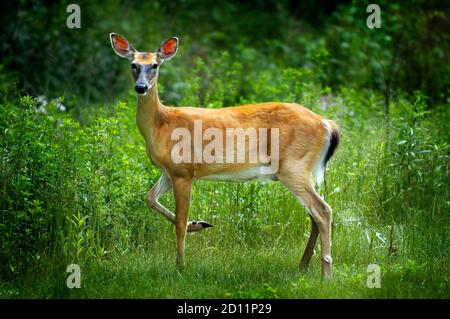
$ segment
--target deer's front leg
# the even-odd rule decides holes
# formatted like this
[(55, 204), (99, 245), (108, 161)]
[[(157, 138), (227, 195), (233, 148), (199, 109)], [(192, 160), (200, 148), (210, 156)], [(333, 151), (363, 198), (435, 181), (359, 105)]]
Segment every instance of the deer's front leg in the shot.
[(176, 177), (172, 179), (176, 206), (175, 221), (177, 241), (177, 265), (178, 269), (182, 269), (184, 265), (185, 235), (186, 237), (188, 215), (190, 203), (191, 195), (192, 180), (188, 178)]
[[(159, 203), (159, 198), (172, 189), (172, 183), (169, 175), (163, 174), (157, 183), (152, 187), (148, 193), (147, 198), (147, 203), (149, 207), (155, 209), (171, 222), (175, 225), (175, 215), (165, 207)], [(213, 227), (209, 223), (202, 221), (192, 221), (188, 223), (187, 231), (191, 232), (203, 230), (204, 228)]]

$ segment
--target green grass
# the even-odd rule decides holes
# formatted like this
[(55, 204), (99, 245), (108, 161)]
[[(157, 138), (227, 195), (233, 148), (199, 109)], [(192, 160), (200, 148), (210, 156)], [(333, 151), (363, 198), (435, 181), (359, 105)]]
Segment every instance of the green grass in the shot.
[[(450, 294), (448, 259), (441, 247), (434, 247), (432, 253), (421, 256), (420, 248), (416, 251), (410, 247), (408, 241), (424, 232), (423, 228), (416, 230), (413, 223), (387, 225), (370, 223), (372, 201), (377, 200), (372, 194), (356, 189), (367, 187), (363, 181), (376, 173), (369, 170), (362, 170), (356, 165), (345, 173), (341, 172), (344, 157), (351, 149), (343, 143), (340, 153), (328, 174), (328, 188), (334, 189), (326, 198), (334, 208), (335, 226), (332, 241), (332, 252), (334, 260), (334, 278), (329, 282), (321, 280), (320, 253), (313, 256), (309, 273), (300, 273), (297, 267), (307, 240), (310, 224), (307, 213), (280, 184), (274, 183), (268, 185), (209, 182), (199, 182), (195, 184), (191, 217), (197, 219), (202, 218), (214, 224), (214, 228), (199, 233), (189, 234), (187, 238), (186, 267), (181, 274), (175, 269), (175, 235), (173, 226), (157, 213), (146, 208), (143, 202), (139, 207), (139, 214), (145, 215), (146, 222), (154, 225), (150, 241), (140, 247), (130, 248), (123, 246), (108, 253), (102, 258), (86, 258), (82, 265), (82, 288), (71, 290), (66, 287), (65, 265), (58, 263), (49, 263), (49, 269), (29, 273), (23, 285), (2, 286), (1, 297), (90, 298), (412, 298), (446, 298)], [(367, 265), (375, 263), (381, 267), (381, 289), (371, 289), (367, 288)], [(163, 202), (173, 209), (172, 195), (165, 195)], [(337, 185), (342, 185), (343, 191), (337, 191)], [(434, 235), (430, 236), (448, 236), (444, 233)]]
[(274, 245), (259, 245), (252, 247), (242, 244), (227, 243), (226, 247), (211, 246), (208, 233), (189, 236), (187, 266), (182, 273), (176, 272), (173, 253), (173, 234), (166, 232), (169, 236), (161, 239), (153, 251), (127, 253), (102, 261), (92, 261), (90, 265), (82, 267), (82, 285), (80, 289), (69, 290), (65, 285), (65, 275), (63, 270), (56, 274), (54, 270), (41, 275), (34, 276), (21, 288), (3, 287), (2, 297), (89, 298), (411, 298), (447, 298), (449, 293), (448, 278), (448, 269), (440, 268), (447, 260), (432, 259), (429, 264), (418, 265), (412, 260), (379, 263), (382, 268), (381, 289), (368, 289), (366, 283), (366, 266), (371, 262), (370, 253), (361, 255), (361, 250), (348, 255), (342, 255), (347, 249), (335, 248), (334, 252), (336, 259), (333, 278), (330, 282), (321, 280), (320, 271), (320, 260), (317, 256), (313, 257), (310, 272), (306, 274), (300, 273), (297, 268), (303, 242), (299, 241), (299, 245), (279, 243)]

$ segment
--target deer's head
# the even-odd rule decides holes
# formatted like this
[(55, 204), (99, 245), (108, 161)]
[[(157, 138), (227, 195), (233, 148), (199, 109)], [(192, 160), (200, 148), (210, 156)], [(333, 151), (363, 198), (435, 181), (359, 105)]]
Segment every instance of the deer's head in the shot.
[(144, 95), (155, 85), (158, 75), (159, 66), (164, 62), (172, 58), (177, 52), (179, 39), (175, 37), (170, 38), (162, 42), (160, 47), (157, 52), (140, 52), (134, 49), (132, 45), (122, 36), (111, 32), (110, 36), (111, 44), (116, 54), (122, 58), (126, 58), (130, 60), (132, 73), (135, 83), (135, 89), (138, 94)]

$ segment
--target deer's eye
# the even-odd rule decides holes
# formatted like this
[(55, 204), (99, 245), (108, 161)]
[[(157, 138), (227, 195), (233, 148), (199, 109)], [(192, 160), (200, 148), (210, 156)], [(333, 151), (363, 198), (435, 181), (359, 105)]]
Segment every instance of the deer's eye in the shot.
[(152, 63), (151, 69), (156, 69), (158, 66), (157, 62), (156, 64), (155, 62), (153, 65)]
[(131, 66), (132, 70), (136, 70), (137, 69), (137, 65), (134, 63), (132, 63)]

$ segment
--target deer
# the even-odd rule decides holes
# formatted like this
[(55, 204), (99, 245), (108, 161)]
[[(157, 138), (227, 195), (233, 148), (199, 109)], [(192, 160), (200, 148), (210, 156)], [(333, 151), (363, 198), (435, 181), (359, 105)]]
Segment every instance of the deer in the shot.
[[(130, 61), (137, 99), (136, 125), (145, 142), (147, 155), (152, 163), (162, 171), (160, 179), (152, 186), (147, 195), (146, 202), (150, 209), (154, 209), (175, 225), (176, 239), (176, 266), (180, 271), (184, 268), (185, 240), (187, 232), (197, 232), (213, 226), (205, 221), (189, 221), (188, 217), (190, 205), (192, 185), (195, 180), (245, 181), (259, 179), (266, 179), (282, 183), (309, 214), (311, 221), (311, 232), (299, 265), (301, 271), (307, 271), (319, 236), (321, 243), (321, 268), (323, 278), (332, 278), (332, 262), (330, 236), (332, 220), (332, 210), (315, 189), (322, 183), (327, 164), (339, 145), (340, 135), (339, 128), (335, 122), (324, 118), (298, 103), (268, 102), (221, 108), (187, 107), (175, 107), (165, 106), (159, 99), (157, 84), (160, 66), (175, 56), (179, 46), (179, 39), (173, 36), (161, 42), (159, 49), (155, 52), (138, 51), (121, 35), (110, 32), (110, 41), (115, 54)], [(245, 161), (224, 161), (224, 157), (216, 157), (217, 161), (197, 160), (181, 161), (172, 155), (181, 149), (176, 147), (181, 140), (179, 131), (194, 135), (196, 130), (201, 133), (216, 132), (216, 139), (228, 138), (228, 128), (245, 129), (244, 137), (227, 149), (227, 153), (244, 149)], [(255, 147), (248, 146), (252, 134), (247, 134), (251, 128), (259, 129), (259, 146), (275, 153), (273, 146), (276, 146), (276, 154), (268, 159), (277, 164), (268, 169), (267, 156), (264, 162), (262, 157), (252, 161), (247, 160)], [(159, 197), (172, 190), (175, 198), (175, 214), (159, 203)], [(208, 138), (183, 149), (183, 152), (199, 155), (198, 147), (207, 147)], [(210, 154), (224, 150), (223, 143), (217, 143), (217, 148)], [(276, 141), (269, 140), (260, 129), (266, 129), (266, 135), (277, 137)], [(210, 143), (214, 134), (210, 134)]]

